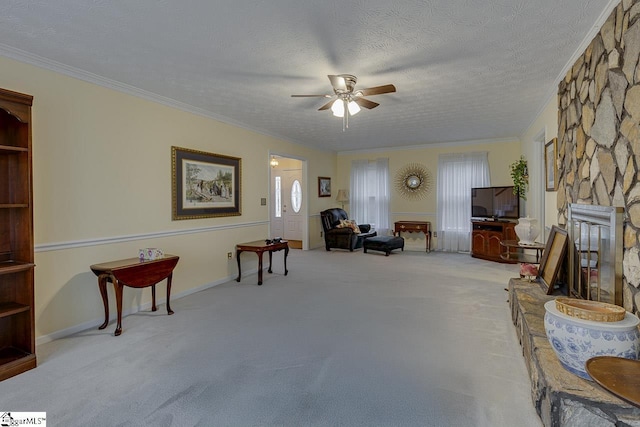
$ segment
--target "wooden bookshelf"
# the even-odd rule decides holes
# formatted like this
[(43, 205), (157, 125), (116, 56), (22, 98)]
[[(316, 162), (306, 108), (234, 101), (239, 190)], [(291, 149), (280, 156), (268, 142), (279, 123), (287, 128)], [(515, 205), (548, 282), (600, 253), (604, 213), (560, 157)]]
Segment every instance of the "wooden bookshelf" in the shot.
[(35, 340), (34, 283), (33, 205), (32, 182), (31, 96), (0, 89), (0, 381), (36, 367)]

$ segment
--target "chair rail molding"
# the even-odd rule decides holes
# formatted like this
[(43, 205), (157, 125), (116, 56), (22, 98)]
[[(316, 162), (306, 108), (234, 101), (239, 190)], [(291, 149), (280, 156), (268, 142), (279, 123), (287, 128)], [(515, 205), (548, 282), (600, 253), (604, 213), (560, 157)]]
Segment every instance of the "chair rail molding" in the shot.
[(149, 233), (135, 234), (73, 241), (37, 244), (35, 246), (35, 253), (41, 252), (65, 250), (83, 247), (93, 246), (126, 242), (132, 241), (145, 240), (168, 237), (198, 233), (202, 233), (225, 230), (252, 227), (264, 225), (269, 225), (269, 221), (255, 221), (244, 223), (223, 225), (176, 230), (171, 230)]

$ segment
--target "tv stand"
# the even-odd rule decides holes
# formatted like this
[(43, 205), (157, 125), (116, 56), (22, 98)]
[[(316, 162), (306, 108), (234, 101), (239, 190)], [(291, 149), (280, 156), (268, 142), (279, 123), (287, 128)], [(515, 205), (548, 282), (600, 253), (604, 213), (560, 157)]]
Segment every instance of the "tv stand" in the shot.
[(471, 256), (477, 258), (506, 263), (516, 263), (518, 260), (508, 259), (501, 258), (501, 241), (518, 239), (515, 230), (516, 223), (506, 220), (493, 220), (489, 219), (480, 221), (476, 220), (472, 220), (472, 235)]

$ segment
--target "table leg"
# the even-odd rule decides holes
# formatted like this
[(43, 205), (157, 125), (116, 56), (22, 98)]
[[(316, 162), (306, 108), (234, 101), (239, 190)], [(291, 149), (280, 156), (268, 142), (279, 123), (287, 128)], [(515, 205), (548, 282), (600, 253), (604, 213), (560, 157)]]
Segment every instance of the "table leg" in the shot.
[(273, 251), (270, 250), (269, 253), (269, 266), (268, 273), (272, 273), (272, 257)]
[(238, 270), (238, 276), (236, 280), (238, 282), (242, 281), (241, 280), (241, 268), (240, 255), (242, 252), (242, 250), (238, 250), (236, 251), (236, 255)]
[(174, 314), (174, 312), (170, 307), (170, 297), (172, 281), (172, 272), (167, 278), (167, 295), (166, 302), (168, 316)]
[(430, 253), (431, 249), (431, 231), (427, 231), (429, 232), (425, 233), (426, 245), (427, 246), (426, 251)]
[(123, 289), (124, 285), (120, 283), (117, 279), (114, 279), (114, 285), (116, 297), (117, 315), (117, 324), (116, 329), (114, 335), (119, 336), (122, 332), (122, 311), (123, 293)]
[(288, 244), (285, 248), (284, 261), (285, 277), (288, 273), (287, 266), (287, 258), (289, 251), (289, 249)]
[(106, 286), (108, 280), (110, 276), (106, 274), (101, 274), (98, 278), (98, 284), (104, 307), (105, 320), (103, 324), (99, 326), (99, 330), (106, 328), (109, 322), (109, 313), (108, 298)]
[(258, 274), (258, 285), (262, 285), (263, 273), (263, 251), (258, 251), (257, 254), (259, 259)]
[(152, 310), (153, 312), (157, 311), (156, 302), (156, 289), (155, 285), (156, 284), (152, 285)]

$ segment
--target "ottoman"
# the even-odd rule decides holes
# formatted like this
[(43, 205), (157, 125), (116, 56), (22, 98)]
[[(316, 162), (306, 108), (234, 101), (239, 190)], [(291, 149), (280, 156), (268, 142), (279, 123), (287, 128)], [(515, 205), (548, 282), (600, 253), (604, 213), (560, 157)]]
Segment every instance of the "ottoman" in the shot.
[(367, 253), (367, 250), (373, 250), (385, 252), (385, 256), (389, 256), (390, 252), (394, 249), (399, 249), (404, 250), (404, 239), (398, 235), (398, 237), (392, 236), (376, 236), (364, 240), (363, 245), (364, 253)]

